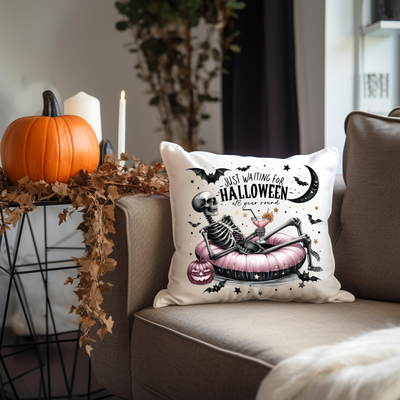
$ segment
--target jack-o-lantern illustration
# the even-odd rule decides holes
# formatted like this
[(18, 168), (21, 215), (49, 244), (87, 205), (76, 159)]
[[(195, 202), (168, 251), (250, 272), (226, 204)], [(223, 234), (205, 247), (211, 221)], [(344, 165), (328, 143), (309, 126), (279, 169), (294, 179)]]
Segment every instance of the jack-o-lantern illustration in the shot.
[(197, 260), (190, 263), (187, 270), (187, 274), (188, 278), (192, 284), (201, 285), (208, 284), (213, 281), (215, 274), (214, 268), (211, 263), (203, 259), (204, 260)]

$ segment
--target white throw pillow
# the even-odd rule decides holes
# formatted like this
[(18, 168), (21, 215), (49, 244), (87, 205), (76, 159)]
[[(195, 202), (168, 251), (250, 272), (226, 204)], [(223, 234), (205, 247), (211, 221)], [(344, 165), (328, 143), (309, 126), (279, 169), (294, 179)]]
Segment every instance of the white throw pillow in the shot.
[(313, 302), (353, 301), (355, 296), (340, 290), (340, 284), (334, 276), (334, 259), (328, 229), (328, 220), (331, 210), (333, 188), (339, 153), (335, 148), (328, 148), (309, 155), (298, 155), (285, 159), (246, 157), (231, 155), (221, 155), (199, 151), (188, 153), (176, 144), (163, 142), (160, 147), (161, 155), (170, 179), (170, 192), (175, 250), (170, 267), (168, 288), (159, 292), (154, 301), (154, 307), (173, 305), (242, 301), (250, 299)]

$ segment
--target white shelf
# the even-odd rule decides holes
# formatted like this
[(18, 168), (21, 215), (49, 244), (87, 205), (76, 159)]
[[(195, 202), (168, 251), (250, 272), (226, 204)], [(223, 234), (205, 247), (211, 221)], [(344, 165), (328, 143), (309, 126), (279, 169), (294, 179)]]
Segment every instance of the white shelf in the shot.
[(375, 23), (362, 28), (362, 34), (365, 36), (385, 36), (400, 35), (400, 21), (379, 21)]

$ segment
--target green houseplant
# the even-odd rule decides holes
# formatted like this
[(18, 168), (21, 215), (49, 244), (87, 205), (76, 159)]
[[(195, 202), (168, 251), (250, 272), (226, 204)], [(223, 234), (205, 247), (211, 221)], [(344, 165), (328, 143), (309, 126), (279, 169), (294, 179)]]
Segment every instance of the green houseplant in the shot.
[(128, 51), (137, 53), (137, 62), (134, 68), (138, 70), (138, 77), (148, 84), (151, 96), (149, 104), (158, 108), (161, 124), (167, 141), (174, 141), (179, 143), (188, 151), (196, 150), (198, 145), (204, 142), (197, 136), (201, 121), (210, 117), (204, 110), (204, 103), (220, 101), (220, 97), (210, 92), (210, 82), (217, 77), (220, 72), (229, 73), (223, 67), (223, 62), (229, 58), (227, 51), (240, 52), (240, 47), (233, 42), (240, 33), (233, 27), (239, 11), (245, 8), (245, 2), (234, 0), (126, 0), (115, 2), (118, 12), (125, 17), (115, 25), (119, 31), (129, 31), (134, 39)]

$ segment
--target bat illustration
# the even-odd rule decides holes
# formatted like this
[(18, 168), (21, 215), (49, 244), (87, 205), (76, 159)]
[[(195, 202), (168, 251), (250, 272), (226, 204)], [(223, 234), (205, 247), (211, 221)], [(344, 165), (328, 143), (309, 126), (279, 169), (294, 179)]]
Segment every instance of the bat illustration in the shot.
[(303, 186), (307, 186), (310, 185), (306, 182), (301, 181), (298, 177), (294, 177), (295, 180), (298, 185)]
[(188, 170), (194, 171), (193, 172), (197, 175), (195, 176), (199, 176), (208, 183), (216, 183), (219, 179), (222, 175), (223, 176), (226, 171), (230, 171), (229, 169), (223, 168), (216, 169), (215, 173), (213, 173), (207, 174), (204, 169), (196, 168), (189, 168)]
[(218, 292), (225, 286), (226, 280), (220, 282), (219, 283), (217, 286), (216, 284), (212, 287), (207, 288), (203, 293), (204, 294), (206, 292), (210, 293), (213, 292)]
[(320, 219), (316, 219), (315, 221), (312, 217), (312, 215), (308, 214), (307, 213), (308, 217), (308, 218), (311, 224), (316, 224), (322, 222), (322, 220)]
[(187, 222), (193, 227), (196, 227), (202, 223), (198, 222), (200, 223), (193, 223), (190, 221)]
[(245, 167), (240, 167), (236, 168), (236, 169), (244, 172), (248, 170), (251, 166), (252, 165), (249, 165)]
[(301, 281), (305, 282), (312, 281), (316, 281), (321, 279), (315, 276), (310, 276), (308, 272), (301, 273), (301, 272), (297, 270), (295, 271)]

